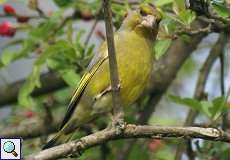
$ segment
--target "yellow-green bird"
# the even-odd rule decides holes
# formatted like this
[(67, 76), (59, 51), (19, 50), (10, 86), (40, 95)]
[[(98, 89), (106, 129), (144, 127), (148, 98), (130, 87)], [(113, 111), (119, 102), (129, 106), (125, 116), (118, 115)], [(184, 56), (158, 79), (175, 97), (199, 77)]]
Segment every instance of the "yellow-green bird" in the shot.
[[(122, 104), (122, 106), (127, 106), (135, 101), (143, 92), (149, 79), (153, 61), (152, 52), (153, 43), (156, 38), (158, 30), (158, 26), (161, 19), (161, 15), (157, 9), (152, 5), (144, 4), (134, 11), (129, 11), (120, 28), (115, 34), (114, 39), (117, 59), (120, 84), (120, 93)], [(69, 133), (72, 128), (76, 128), (98, 117), (103, 114), (111, 112), (112, 106), (112, 101), (111, 86), (109, 70), (108, 51), (106, 42), (104, 42), (99, 51), (94, 57), (90, 63), (77, 88), (70, 102), (68, 109), (61, 126), (60, 130), (55, 137), (48, 142), (43, 148), (44, 149), (49, 148), (67, 141), (70, 139), (73, 133)]]

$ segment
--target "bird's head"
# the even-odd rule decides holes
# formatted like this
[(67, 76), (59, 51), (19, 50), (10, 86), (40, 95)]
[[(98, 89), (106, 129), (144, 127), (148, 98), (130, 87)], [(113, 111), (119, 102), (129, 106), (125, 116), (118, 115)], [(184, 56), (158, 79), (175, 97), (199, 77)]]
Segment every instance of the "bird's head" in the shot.
[(133, 11), (128, 12), (126, 18), (125, 18), (121, 27), (122, 29), (135, 30), (142, 31), (146, 33), (150, 33), (156, 34), (158, 30), (158, 27), (162, 17), (160, 12), (159, 11), (154, 5), (150, 4), (143, 4), (139, 6), (139, 8)]

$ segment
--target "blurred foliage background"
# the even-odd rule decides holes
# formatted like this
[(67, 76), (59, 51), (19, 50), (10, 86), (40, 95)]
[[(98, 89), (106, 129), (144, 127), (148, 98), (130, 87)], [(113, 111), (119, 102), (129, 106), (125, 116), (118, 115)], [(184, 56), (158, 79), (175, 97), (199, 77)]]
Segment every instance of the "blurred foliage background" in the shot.
[[(65, 0), (0, 0), (0, 100), (0, 136), (9, 133), (13, 134), (16, 129), (26, 125), (27, 130), (36, 127), (44, 133), (39, 135), (33, 133), (23, 141), (23, 154), (27, 155), (39, 151), (41, 147), (49, 137), (49, 133), (54, 133), (65, 112), (71, 96), (91, 58), (105, 38), (105, 33), (101, 0)], [(165, 125), (169, 126), (183, 125), (189, 108), (198, 112), (194, 125), (218, 127), (222, 128), (224, 123), (226, 123), (225, 131), (229, 131), (230, 126), (229, 113), (230, 104), (228, 100), (230, 83), (230, 43), (226, 39), (221, 50), (224, 62), (216, 61), (210, 71), (204, 92), (205, 96), (200, 99), (194, 98), (194, 91), (201, 68), (212, 49), (216, 44), (221, 33), (229, 38), (230, 10), (230, 1), (212, 0), (197, 1), (171, 0), (144, 0), (140, 1), (128, 0), (121, 1), (113, 0), (112, 5), (114, 30), (118, 29), (127, 11), (135, 8), (142, 3), (152, 3), (159, 7), (163, 15), (163, 19), (160, 25), (160, 30), (157, 40), (153, 45), (153, 52), (157, 60), (161, 59), (167, 52), (173, 41), (180, 37), (189, 43), (194, 35), (201, 33), (207, 34), (197, 48), (180, 69), (175, 79), (148, 120), (149, 125)], [(147, 139), (136, 140), (117, 140), (88, 150), (78, 159), (139, 159), (146, 160), (150, 159), (169, 160), (174, 159), (180, 139), (167, 139), (163, 140)], [(230, 156), (229, 144), (225, 143), (205, 141), (194, 139), (191, 146), (197, 159), (220, 160), (228, 160)], [(127, 111), (126, 121), (130, 123), (136, 123), (140, 112), (146, 105), (150, 95), (145, 95)], [(77, 138), (99, 130), (106, 127), (108, 118), (101, 118), (76, 133)], [(194, 22), (203, 19), (209, 20), (209, 27), (198, 29), (193, 27)], [(213, 29), (214, 24), (222, 26), (221, 30)], [(188, 159), (189, 155), (183, 154), (182, 159)], [(220, 80), (224, 79), (224, 88)], [(222, 121), (223, 115), (226, 115), (224, 121)], [(224, 68), (224, 74), (220, 71)]]

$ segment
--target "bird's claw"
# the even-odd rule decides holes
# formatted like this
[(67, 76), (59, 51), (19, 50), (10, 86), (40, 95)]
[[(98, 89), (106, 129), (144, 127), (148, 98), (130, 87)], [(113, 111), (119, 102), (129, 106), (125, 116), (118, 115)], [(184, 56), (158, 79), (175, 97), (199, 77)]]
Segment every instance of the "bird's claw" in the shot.
[(119, 117), (113, 117), (112, 120), (112, 125), (111, 126), (116, 129), (116, 134), (120, 134), (124, 131), (126, 124), (126, 123), (123, 118)]
[(76, 143), (76, 148), (74, 152), (68, 157), (72, 158), (76, 158), (81, 156), (83, 152), (82, 149), (83, 147), (84, 149), (84, 142), (82, 140), (78, 140)]
[(115, 122), (116, 134), (119, 134), (123, 132), (125, 128), (126, 123), (125, 123), (124, 119), (121, 119)]

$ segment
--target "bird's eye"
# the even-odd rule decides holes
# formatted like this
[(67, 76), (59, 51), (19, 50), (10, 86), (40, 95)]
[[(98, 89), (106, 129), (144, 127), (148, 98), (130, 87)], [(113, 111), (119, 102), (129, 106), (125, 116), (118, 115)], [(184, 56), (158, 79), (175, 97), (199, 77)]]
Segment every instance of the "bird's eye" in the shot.
[(147, 13), (142, 10), (140, 10), (140, 14), (143, 16), (147, 16)]

